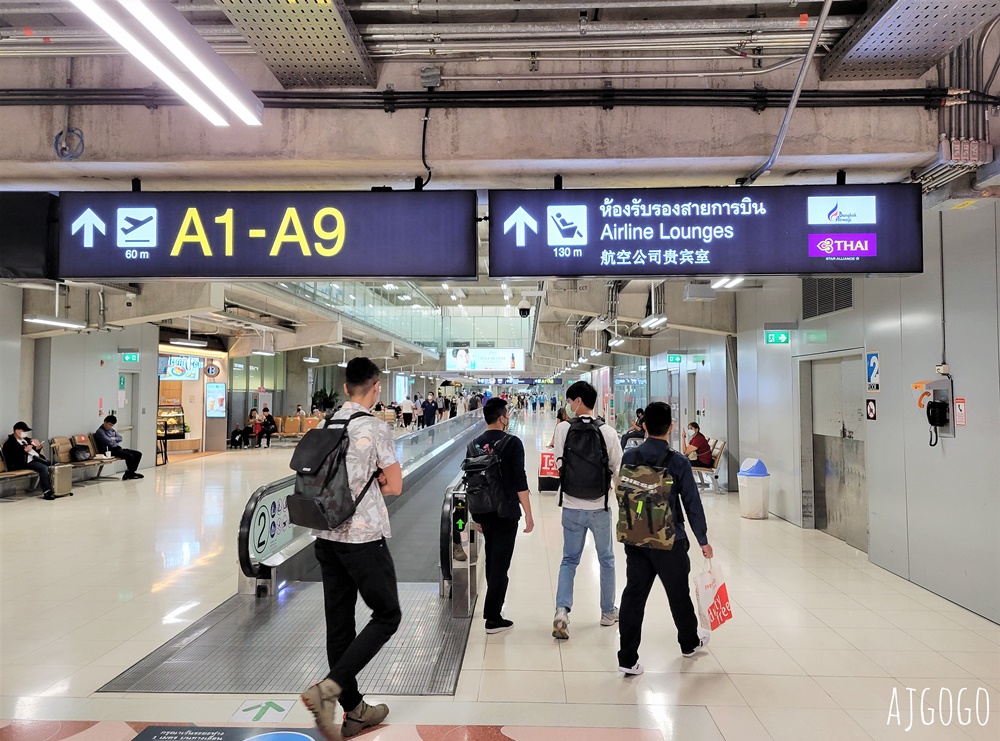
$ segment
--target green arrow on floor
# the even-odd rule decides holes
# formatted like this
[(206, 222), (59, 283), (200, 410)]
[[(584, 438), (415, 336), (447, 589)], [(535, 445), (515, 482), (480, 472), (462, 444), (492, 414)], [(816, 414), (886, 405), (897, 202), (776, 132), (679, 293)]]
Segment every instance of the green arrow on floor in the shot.
[(270, 710), (275, 710), (283, 713), (285, 709), (273, 701), (268, 701), (264, 703), (243, 709), (243, 712), (249, 712), (254, 710), (258, 711), (252, 720), (255, 722), (262, 720)]

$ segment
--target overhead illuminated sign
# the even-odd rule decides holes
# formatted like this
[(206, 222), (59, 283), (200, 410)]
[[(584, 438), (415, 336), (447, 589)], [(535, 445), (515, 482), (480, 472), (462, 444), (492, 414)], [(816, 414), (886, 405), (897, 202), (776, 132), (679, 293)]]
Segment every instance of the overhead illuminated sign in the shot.
[(765, 331), (765, 344), (769, 345), (780, 344), (778, 345), (790, 344), (790, 334), (786, 331)]
[(798, 186), (619, 190), (490, 191), (490, 274), (492, 278), (613, 276), (634, 277), (682, 275), (789, 275), (869, 273), (909, 274), (923, 272), (921, 187), (913, 183), (863, 186)]
[(529, 386), (540, 385), (562, 385), (562, 378), (533, 378), (511, 377), (480, 377), (475, 380), (480, 385), (497, 385), (506, 386), (525, 385)]
[(202, 358), (194, 356), (174, 356), (160, 356), (158, 360), (158, 372), (160, 380), (187, 381), (200, 380), (203, 363)]
[(410, 278), (474, 278), (477, 273), (476, 196), (474, 192), (430, 191), (422, 192), (240, 192), (62, 193), (58, 273), (61, 278), (87, 278), (104, 280), (173, 278), (177, 279), (382, 278), (389, 273)]
[(517, 348), (512, 349), (447, 347), (446, 358), (446, 371), (525, 371), (525, 354), (523, 349)]

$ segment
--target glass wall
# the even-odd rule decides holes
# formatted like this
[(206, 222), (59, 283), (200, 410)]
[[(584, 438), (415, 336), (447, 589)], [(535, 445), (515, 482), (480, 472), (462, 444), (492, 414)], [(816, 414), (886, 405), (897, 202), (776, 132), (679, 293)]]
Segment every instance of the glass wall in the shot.
[(514, 306), (447, 306), (442, 308), (443, 320), (443, 347), (454, 346), (509, 348), (517, 348), (530, 349), (532, 322), (530, 318), (522, 319)]
[(280, 352), (273, 356), (251, 355), (250, 356), (229, 358), (229, 429), (237, 424), (242, 425), (254, 403), (254, 397), (262, 386), (271, 396), (270, 406), (275, 410), (283, 409), (284, 395), (286, 387), (286, 359), (284, 353)]
[(616, 414), (616, 428), (621, 434), (628, 428), (635, 417), (635, 409), (644, 407), (649, 403), (648, 384), (648, 358), (622, 355), (614, 355), (614, 394)]

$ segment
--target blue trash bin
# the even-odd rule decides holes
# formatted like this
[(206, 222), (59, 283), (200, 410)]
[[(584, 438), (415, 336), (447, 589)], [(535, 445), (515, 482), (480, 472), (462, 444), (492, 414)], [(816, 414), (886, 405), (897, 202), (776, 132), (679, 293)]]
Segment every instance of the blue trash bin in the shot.
[(767, 519), (769, 510), (769, 474), (765, 465), (760, 459), (749, 458), (742, 461), (738, 475), (740, 513), (741, 517), (749, 519)]

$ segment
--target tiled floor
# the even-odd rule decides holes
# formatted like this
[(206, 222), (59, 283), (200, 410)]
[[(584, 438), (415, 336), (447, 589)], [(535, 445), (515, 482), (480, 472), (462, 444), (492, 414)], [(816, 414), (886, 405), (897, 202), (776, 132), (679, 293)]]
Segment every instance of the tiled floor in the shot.
[[(578, 572), (570, 641), (557, 644), (550, 636), (554, 589), (561, 551), (561, 530), (555, 494), (533, 495), (537, 531), (518, 540), (506, 613), (517, 625), (511, 632), (487, 637), (475, 624), (455, 698), (392, 698), (392, 725), (366, 738), (421, 738), (424, 726), (456, 726), (449, 737), (472, 738), (460, 726), (504, 726), (502, 735), (516, 739), (571, 737), (589, 739), (583, 731), (549, 733), (536, 727), (648, 729), (656, 734), (599, 735), (603, 739), (785, 739), (1000, 739), (1000, 627), (869, 563), (865, 555), (828, 536), (777, 520), (741, 520), (735, 495), (704, 494), (716, 564), (724, 567), (736, 617), (714, 634), (709, 651), (693, 660), (680, 659), (665, 597), (655, 588), (647, 614), (641, 658), (647, 674), (626, 680), (615, 671), (616, 628), (599, 627), (597, 561), (589, 548)], [(235, 533), (242, 509), (253, 488), (286, 474), (290, 448), (249, 452), (233, 452), (147, 470), (145, 480), (77, 486), (75, 497), (48, 503), (39, 499), (0, 500), (0, 717), (17, 720), (126, 721), (226, 724), (246, 696), (94, 695), (96, 689), (236, 592)], [(527, 442), (529, 474), (537, 470), (538, 450), (551, 436), (553, 414), (538, 414), (519, 430)], [(283, 721), (291, 726), (309, 726), (308, 713), (298, 704)], [(981, 722), (987, 696), (991, 714), (985, 727), (976, 720), (977, 692)], [(619, 595), (624, 584), (624, 558), (618, 558)], [(14, 738), (14, 724), (0, 729), (0, 739)], [(702, 567), (701, 555), (692, 555), (695, 570)]]

